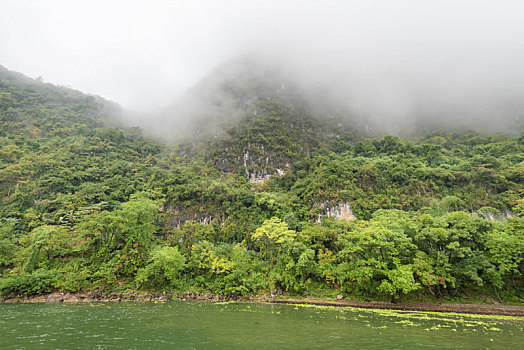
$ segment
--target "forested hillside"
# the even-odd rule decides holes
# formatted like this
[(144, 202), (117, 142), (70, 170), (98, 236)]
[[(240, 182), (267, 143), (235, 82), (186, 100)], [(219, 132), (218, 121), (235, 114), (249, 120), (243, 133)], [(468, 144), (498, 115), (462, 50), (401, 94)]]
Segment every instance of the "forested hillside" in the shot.
[[(270, 290), (329, 298), (338, 295), (363, 299), (484, 299), (522, 302), (524, 283), (524, 133), (489, 135), (471, 132), (433, 131), (406, 140), (395, 136), (376, 137), (362, 125), (337, 116), (324, 117), (291, 88), (255, 89), (241, 99), (250, 105), (235, 103), (237, 114), (217, 133), (205, 133), (168, 145), (144, 136), (139, 129), (123, 127), (118, 106), (100, 98), (26, 78), (0, 67), (0, 216), (0, 294), (6, 296), (39, 294), (54, 291), (81, 291), (99, 289), (106, 291), (198, 291), (224, 295), (268, 294)], [(238, 96), (234, 80), (227, 85)]]

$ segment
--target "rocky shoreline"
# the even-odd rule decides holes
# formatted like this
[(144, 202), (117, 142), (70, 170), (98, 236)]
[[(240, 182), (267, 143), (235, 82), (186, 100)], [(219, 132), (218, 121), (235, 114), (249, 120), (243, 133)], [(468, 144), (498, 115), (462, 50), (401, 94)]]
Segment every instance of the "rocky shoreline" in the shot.
[(117, 292), (105, 293), (101, 291), (91, 291), (89, 292), (79, 292), (75, 293), (65, 292), (56, 292), (44, 295), (17, 297), (0, 297), (0, 303), (73, 303), (112, 302), (164, 302), (178, 299), (182, 301), (194, 300), (195, 301), (242, 301), (265, 302), (269, 302), (270, 298), (263, 296), (237, 297), (235, 296), (221, 296), (208, 293), (188, 292), (182, 294), (162, 293), (156, 294), (132, 292), (127, 292), (119, 293)]
[(394, 303), (376, 301), (372, 302), (365, 302), (350, 300), (340, 300), (333, 301), (289, 298), (261, 295), (256, 295), (247, 297), (231, 296), (221, 296), (208, 293), (190, 292), (179, 294), (163, 293), (155, 294), (132, 292), (119, 293), (117, 292), (105, 293), (101, 291), (77, 292), (76, 293), (56, 292), (50, 294), (27, 297), (0, 297), (0, 303), (69, 303), (124, 302), (165, 302), (173, 300), (190, 301), (201, 301), (224, 302), (230, 301), (274, 303), (281, 304), (299, 304), (325, 306), (346, 307), (411, 311), (459, 313), (524, 317), (524, 305), (484, 304), (448, 304), (426, 303), (408, 303), (404, 302)]

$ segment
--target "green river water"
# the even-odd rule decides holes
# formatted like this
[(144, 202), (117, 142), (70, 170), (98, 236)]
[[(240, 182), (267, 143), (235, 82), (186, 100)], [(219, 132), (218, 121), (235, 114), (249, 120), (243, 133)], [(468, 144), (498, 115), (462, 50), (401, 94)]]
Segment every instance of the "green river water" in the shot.
[(80, 304), (0, 304), (0, 349), (240, 349), (477, 349), (524, 349), (524, 318), (478, 316), (435, 313), (411, 312), (268, 304), (238, 303), (184, 302), (174, 301), (165, 303), (102, 303)]

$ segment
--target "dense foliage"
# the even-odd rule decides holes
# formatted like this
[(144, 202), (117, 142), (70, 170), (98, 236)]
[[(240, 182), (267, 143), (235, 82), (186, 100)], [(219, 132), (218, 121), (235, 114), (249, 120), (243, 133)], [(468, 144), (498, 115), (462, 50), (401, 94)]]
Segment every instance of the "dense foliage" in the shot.
[[(143, 137), (138, 130), (119, 128), (114, 116), (118, 109), (102, 99), (28, 79), (0, 68), (0, 216), (0, 295), (33, 295), (57, 290), (78, 291), (99, 288), (106, 290), (197, 290), (230, 295), (248, 295), (280, 290), (295, 294), (330, 296), (340, 294), (367, 299), (386, 298), (492, 298), (521, 302), (524, 279), (524, 134), (518, 137), (469, 133), (437, 132), (406, 140), (393, 136), (361, 138), (353, 129), (340, 127), (339, 120), (317, 120), (307, 111), (278, 102), (259, 101), (258, 114), (248, 116), (223, 134), (196, 145), (166, 146)], [(358, 220), (338, 220), (328, 217), (326, 209), (348, 204)], [(252, 182), (253, 174), (265, 176)]]

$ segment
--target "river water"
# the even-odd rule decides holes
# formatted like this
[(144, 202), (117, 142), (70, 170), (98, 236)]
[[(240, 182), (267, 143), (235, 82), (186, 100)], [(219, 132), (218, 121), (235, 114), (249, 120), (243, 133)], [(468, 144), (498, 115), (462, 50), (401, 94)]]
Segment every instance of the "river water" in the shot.
[(78, 304), (0, 304), (0, 349), (239, 349), (456, 349), (524, 349), (524, 318), (478, 316), (415, 312), (408, 312), (271, 304), (191, 302), (172, 301), (165, 303), (100, 303)]

